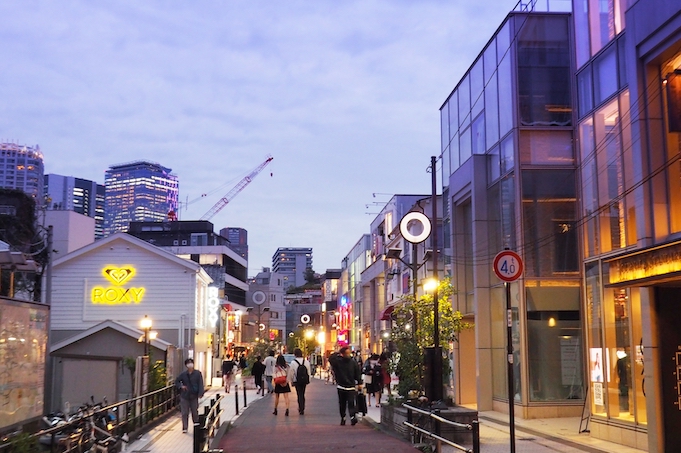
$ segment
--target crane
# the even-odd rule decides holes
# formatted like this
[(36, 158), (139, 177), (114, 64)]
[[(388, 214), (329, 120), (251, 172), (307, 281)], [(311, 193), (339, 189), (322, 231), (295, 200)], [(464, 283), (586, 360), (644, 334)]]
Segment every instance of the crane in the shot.
[(259, 165), (250, 173), (241, 180), (207, 212), (199, 220), (209, 220), (213, 217), (220, 211), (240, 192), (273, 160), (273, 156), (268, 155), (265, 161)]

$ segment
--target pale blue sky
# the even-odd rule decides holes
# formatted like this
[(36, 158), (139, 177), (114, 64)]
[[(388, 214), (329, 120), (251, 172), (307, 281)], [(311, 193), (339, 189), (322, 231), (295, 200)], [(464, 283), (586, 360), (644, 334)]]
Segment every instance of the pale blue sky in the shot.
[(372, 197), (372, 193), (430, 193), (430, 174), (426, 173), (432, 155), (439, 154), (439, 108), (517, 0), (332, 1), (73, 1), (17, 1), (0, 3), (0, 140), (40, 147), (45, 157), (45, 172), (71, 175), (103, 182), (105, 170), (112, 164), (148, 158), (171, 168), (179, 176), (181, 200), (215, 192), (180, 212), (183, 220), (197, 219), (270, 153), (275, 161), (213, 219), (216, 229), (235, 225), (249, 230), (249, 276), (270, 263), (277, 246), (313, 247), (316, 272), (336, 267), (369, 226), (379, 208), (372, 202), (388, 200), (386, 196)]

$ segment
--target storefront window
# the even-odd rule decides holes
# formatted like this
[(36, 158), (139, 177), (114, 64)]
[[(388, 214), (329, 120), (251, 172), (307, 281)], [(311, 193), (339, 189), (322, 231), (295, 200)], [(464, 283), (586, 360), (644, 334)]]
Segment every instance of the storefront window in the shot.
[(643, 341), (640, 288), (631, 288), (630, 293), (631, 320), (633, 347), (634, 354), (631, 358), (632, 378), (632, 388), (637, 424), (643, 425), (647, 424), (646, 396), (644, 390), (644, 359), (646, 352), (643, 347)]
[(607, 356), (605, 362), (607, 369), (606, 376), (608, 399), (608, 411), (611, 418), (616, 418), (630, 421), (634, 421), (634, 407), (633, 400), (631, 358), (632, 354), (630, 332), (629, 299), (627, 289), (617, 289), (607, 288), (605, 292), (604, 304), (605, 336)]
[(527, 312), (528, 349), (530, 401), (540, 401), (572, 400), (584, 398), (582, 360), (582, 350), (579, 302), (580, 298), (578, 281), (571, 287), (562, 287), (558, 284), (550, 287), (530, 287), (526, 288)]
[(608, 368), (604, 362), (605, 358), (602, 345), (602, 330), (601, 281), (598, 263), (588, 263), (585, 269), (585, 286), (586, 308), (589, 360), (589, 376), (592, 414), (606, 416), (606, 400), (608, 396), (604, 384), (606, 380), (605, 373)]

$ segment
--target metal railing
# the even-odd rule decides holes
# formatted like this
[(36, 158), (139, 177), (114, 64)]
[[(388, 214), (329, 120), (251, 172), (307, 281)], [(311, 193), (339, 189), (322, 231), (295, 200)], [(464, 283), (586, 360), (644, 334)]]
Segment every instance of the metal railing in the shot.
[[(194, 424), (193, 453), (215, 452), (214, 453), (223, 452), (219, 449), (215, 450), (210, 450), (210, 443), (214, 438), (221, 424), (221, 418), (223, 411), (220, 406), (224, 396), (216, 393), (216, 397), (210, 400), (210, 405), (204, 406), (204, 413), (199, 416), (199, 422)], [(238, 386), (235, 385), (235, 396), (237, 403), (237, 412), (238, 410)], [(244, 398), (245, 396), (245, 387), (244, 389)]]
[[(179, 393), (174, 385), (170, 385), (164, 388), (149, 393), (100, 408), (84, 408), (80, 416), (51, 428), (42, 430), (30, 436), (34, 438), (52, 453), (65, 453), (83, 450), (85, 443), (92, 440), (92, 433), (87, 425), (107, 414), (116, 414), (109, 419), (111, 426), (108, 432), (113, 439), (124, 440), (125, 436), (140, 430), (145, 426), (178, 407), (179, 399)], [(0, 445), (0, 453), (11, 451), (12, 439), (8, 439), (8, 441)]]
[[(458, 450), (468, 453), (480, 453), (479, 422), (476, 420), (469, 424), (458, 423), (441, 417), (439, 410), (430, 411), (415, 407), (405, 403), (401, 405), (407, 409), (407, 420), (403, 424), (415, 432), (434, 440), (436, 444), (436, 452), (440, 453), (442, 448), (443, 443), (448, 445)], [(468, 431), (472, 434), (472, 448), (468, 448), (441, 436), (441, 428), (443, 424)], [(434, 429), (426, 429), (413, 421), (413, 415), (414, 412), (428, 417), (429, 421), (434, 421)]]

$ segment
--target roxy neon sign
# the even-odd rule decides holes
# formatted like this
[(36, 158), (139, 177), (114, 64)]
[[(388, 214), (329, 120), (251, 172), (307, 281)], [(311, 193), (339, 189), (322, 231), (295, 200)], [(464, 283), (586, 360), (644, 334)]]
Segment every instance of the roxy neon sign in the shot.
[(119, 304), (139, 304), (142, 300), (146, 288), (140, 287), (125, 288), (121, 286), (132, 279), (136, 273), (136, 269), (131, 266), (127, 265), (122, 267), (110, 266), (103, 267), (102, 274), (113, 286), (107, 287), (96, 286), (92, 288), (91, 297), (92, 304), (118, 305)]

